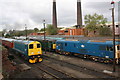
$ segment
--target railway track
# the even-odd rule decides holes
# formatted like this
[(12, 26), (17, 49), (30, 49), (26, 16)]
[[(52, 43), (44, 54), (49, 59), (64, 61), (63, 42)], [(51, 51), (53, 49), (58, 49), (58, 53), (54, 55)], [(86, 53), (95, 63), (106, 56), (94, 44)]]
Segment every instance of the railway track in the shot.
[[(67, 79), (74, 80), (78, 80), (78, 79), (71, 75), (63, 72), (59, 70), (55, 69), (55, 66), (54, 68), (46, 64), (42, 63), (38, 64), (40, 63), (34, 64), (30, 64), (26, 61), (24, 59), (20, 59), (22, 58), (16, 55), (14, 55), (15, 58), (19, 60), (20, 63), (24, 63), (27, 64), (27, 65), (32, 67), (33, 68), (39, 68), (37, 69), (46, 73), (46, 74), (57, 80), (62, 80)], [(46, 77), (43, 76), (43, 78), (47, 79), (46, 78)]]
[(44, 59), (51, 61), (53, 63), (58, 64), (63, 66), (68, 67), (75, 70), (83, 73), (84, 74), (88, 74), (89, 75), (93, 74), (98, 78), (115, 78), (117, 77), (110, 74), (103, 73), (103, 72), (92, 69), (85, 67), (84, 67), (81, 65), (77, 65), (64, 61), (60, 60), (47, 56), (44, 55)]
[(39, 64), (34, 64), (34, 66), (35, 66), (44, 72), (48, 74), (54, 78), (58, 80), (60, 80), (69, 79), (69, 78), (73, 80), (79, 80), (77, 79), (71, 75), (67, 74), (68, 73), (63, 73), (63, 72), (52, 67), (46, 64), (42, 63), (41, 64), (37, 65)]
[[(99, 72), (88, 68), (79, 66), (71, 63), (65, 62), (67, 61), (62, 61), (57, 59), (46, 56), (44, 56), (44, 59), (46, 59), (50, 61), (52, 62), (50, 63), (55, 63), (60, 65), (68, 67), (81, 72), (84, 74), (94, 74), (94, 75), (98, 77), (96, 78), (115, 78), (117, 77), (108, 74), (102, 73), (104, 72)], [(62, 72), (53, 68), (46, 64), (41, 63), (39, 64), (32, 64), (36, 66), (35, 67), (39, 68), (40, 70), (46, 73), (54, 78), (58, 80), (62, 80), (64, 78), (65, 79), (66, 78), (70, 78), (71, 79), (72, 78), (74, 80), (78, 79), (68, 74)], [(25, 60), (24, 62), (26, 63)], [(27, 64), (29, 65), (28, 62)]]

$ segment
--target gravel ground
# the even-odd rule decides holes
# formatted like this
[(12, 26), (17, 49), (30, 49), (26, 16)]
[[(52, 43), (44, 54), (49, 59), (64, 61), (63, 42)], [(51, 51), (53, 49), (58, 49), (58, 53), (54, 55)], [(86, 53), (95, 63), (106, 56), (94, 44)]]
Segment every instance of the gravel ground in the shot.
[[(60, 60), (62, 60), (70, 63), (84, 67), (86, 67), (90, 69), (96, 70), (102, 72), (105, 70), (112, 71), (112, 64), (108, 64), (100, 63), (92, 61), (89, 61), (84, 59), (72, 57), (61, 55), (50, 53), (48, 54), (43, 54)], [(119, 77), (120, 71), (120, 67), (118, 64), (116, 67), (116, 72), (112, 73), (112, 75), (117, 76)]]
[(51, 62), (44, 60), (44, 63), (48, 64), (52, 67), (55, 67), (56, 69), (68, 74), (74, 76), (76, 78), (97, 78), (97, 77), (91, 74), (92, 75), (85, 74), (81, 72), (77, 71), (67, 67), (63, 66), (59, 64), (55, 64), (54, 62)]
[[(30, 64), (26, 61), (23, 60), (25, 59), (19, 58), (17, 55), (14, 60), (14, 62), (15, 62), (18, 69), (17, 73), (12, 76), (11, 78), (15, 78), (22, 79), (26, 78), (30, 79), (35, 78), (36, 79), (43, 78), (44, 74), (43, 75), (42, 71), (38, 71), (40, 70), (34, 67), (32, 66), (34, 65)], [(30, 67), (32, 68), (30, 70), (26, 70), (22, 71), (19, 69), (19, 65), (21, 64), (25, 64), (29, 66)]]
[[(17, 73), (10, 77), (12, 78), (16, 78), (16, 79), (20, 78), (21, 79), (25, 78), (32, 79), (36, 79), (47, 78), (45, 79), (50, 78), (48, 79), (52, 78), (51, 76), (41, 71), (33, 65), (28, 63), (27, 61), (24, 61), (24, 59), (17, 57), (15, 57), (14, 62), (15, 62), (17, 67), (18, 67), (18, 65), (22, 64), (26, 64), (32, 68), (29, 70), (21, 71), (18, 69), (19, 70), (15, 72)], [(97, 69), (103, 71), (104, 69), (108, 69), (106, 70), (110, 69), (111, 71), (111, 67), (109, 65), (97, 63), (92, 61), (87, 61), (83, 59), (80, 59), (72, 57), (60, 55), (51, 53), (45, 55), (50, 56), (51, 56), (51, 57), (59, 59), (59, 60), (63, 60), (69, 62), (73, 64), (76, 64), (81, 66), (81, 65), (86, 67), (86, 66), (90, 68)], [(42, 63), (43, 63), (46, 64), (50, 64), (48, 65), (56, 69), (63, 71), (65, 73), (69, 74), (78, 78), (97, 78), (97, 77), (93, 75), (95, 74), (91, 74), (89, 75), (90, 74), (85, 74), (79, 71), (77, 71), (73, 69), (63, 66), (58, 63), (59, 64), (53, 63), (55, 62), (48, 61), (44, 59)], [(41, 64), (41, 63), (37, 63), (37, 64)]]

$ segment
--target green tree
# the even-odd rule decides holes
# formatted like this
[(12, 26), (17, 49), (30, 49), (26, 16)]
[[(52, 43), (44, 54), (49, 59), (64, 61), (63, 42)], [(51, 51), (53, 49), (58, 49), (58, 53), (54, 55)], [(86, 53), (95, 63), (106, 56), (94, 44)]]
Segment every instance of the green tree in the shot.
[(0, 31), (0, 37), (2, 37), (2, 31)]
[(89, 31), (96, 31), (99, 27), (100, 29), (100, 25), (105, 25), (106, 21), (107, 23), (107, 19), (106, 17), (105, 19), (103, 15), (99, 15), (95, 13), (96, 14), (91, 15), (89, 14), (84, 17), (85, 21), (86, 27)]
[(48, 23), (47, 28), (46, 30), (47, 34), (52, 35), (56, 35), (57, 33), (57, 28), (54, 28), (53, 25), (49, 24)]
[(40, 30), (38, 28), (34, 28), (34, 31), (37, 32)]
[[(44, 31), (44, 27), (43, 29), (42, 27), (40, 31)], [(46, 31), (46, 28), (45, 29)]]
[(5, 37), (6, 38), (10, 38), (12, 36), (10, 34), (6, 34)]
[(111, 36), (112, 34), (111, 35), (112, 32), (110, 28), (106, 26), (101, 26), (99, 29), (99, 35), (104, 36)]
[(7, 29), (3, 29), (2, 32), (2, 36), (4, 36), (4, 35), (7, 31)]

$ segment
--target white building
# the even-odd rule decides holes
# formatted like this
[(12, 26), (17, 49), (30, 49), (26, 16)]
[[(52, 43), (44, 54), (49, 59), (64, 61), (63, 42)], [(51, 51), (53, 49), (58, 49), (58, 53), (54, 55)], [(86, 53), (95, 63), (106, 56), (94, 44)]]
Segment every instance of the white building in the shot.
[[(115, 35), (120, 35), (120, 25), (118, 25), (118, 22), (115, 22)], [(106, 25), (110, 28), (111, 28), (112, 31), (113, 27), (112, 23), (106, 23)]]

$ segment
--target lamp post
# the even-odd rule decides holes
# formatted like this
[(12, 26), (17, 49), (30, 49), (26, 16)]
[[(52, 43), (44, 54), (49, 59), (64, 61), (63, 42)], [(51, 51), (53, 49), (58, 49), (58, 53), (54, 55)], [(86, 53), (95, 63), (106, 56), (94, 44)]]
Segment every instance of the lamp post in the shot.
[(27, 27), (25, 23), (25, 27), (26, 37), (26, 41), (27, 39)]
[[(44, 44), (46, 40), (45, 29), (45, 20), (43, 20), (44, 32)], [(46, 45), (44, 46), (45, 48), (45, 55), (46, 53)]]
[(114, 1), (111, 2), (112, 8), (112, 20), (113, 32), (113, 51), (114, 55), (113, 66), (113, 72), (117, 71), (116, 70), (116, 60), (115, 56), (116, 58), (115, 52), (116, 54), (115, 45), (115, 29), (114, 16)]

